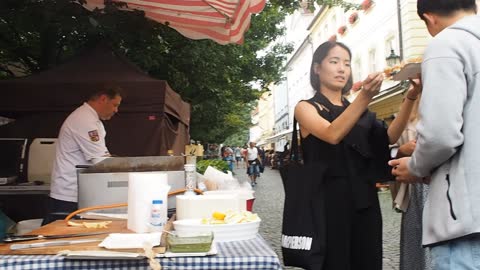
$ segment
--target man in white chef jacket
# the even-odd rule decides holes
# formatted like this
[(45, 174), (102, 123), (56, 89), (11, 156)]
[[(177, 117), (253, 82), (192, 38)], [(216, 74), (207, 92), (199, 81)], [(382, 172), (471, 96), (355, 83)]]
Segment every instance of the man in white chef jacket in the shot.
[(121, 88), (113, 86), (104, 85), (84, 103), (69, 115), (61, 127), (56, 148), (56, 155), (52, 173), (51, 184), (51, 189), (49, 201), (49, 212), (43, 223), (46, 224), (56, 219), (51, 213), (69, 213), (77, 210), (78, 206), (77, 190), (78, 192), (76, 165), (91, 165), (102, 160), (110, 155), (105, 142), (106, 131), (101, 120), (109, 120), (117, 112), (122, 100)]

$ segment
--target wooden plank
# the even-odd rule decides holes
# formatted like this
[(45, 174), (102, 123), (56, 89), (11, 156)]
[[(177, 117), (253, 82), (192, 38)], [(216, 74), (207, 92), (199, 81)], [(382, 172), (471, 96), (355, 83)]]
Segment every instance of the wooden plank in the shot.
[[(111, 233), (134, 233), (127, 228), (127, 221), (112, 221), (112, 223), (108, 225), (108, 228), (98, 229), (91, 229), (80, 227), (67, 226), (63, 220), (58, 220), (35, 230), (27, 234), (55, 235), (97, 232), (105, 232), (105, 234), (70, 238), (26, 241), (16, 242), (16, 244), (23, 243), (21, 244), (47, 242), (61, 240), (72, 240), (89, 239), (93, 238), (102, 240), (96, 242), (84, 243), (65, 246), (57, 246), (37, 248), (32, 248), (20, 250), (10, 250), (10, 245), (15, 243), (4, 244), (0, 244), (0, 254), (7, 255), (54, 255), (61, 251), (66, 250), (74, 251), (99, 250), (108, 250), (97, 245)], [(111, 251), (118, 251), (143, 253), (143, 249), (115, 249), (117, 250), (107, 249)], [(165, 246), (160, 246), (153, 249), (157, 253), (165, 253)]]

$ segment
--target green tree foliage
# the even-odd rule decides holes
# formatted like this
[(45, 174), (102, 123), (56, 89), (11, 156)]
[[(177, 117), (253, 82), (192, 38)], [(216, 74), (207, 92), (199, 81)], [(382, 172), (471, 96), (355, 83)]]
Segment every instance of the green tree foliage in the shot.
[[(0, 77), (10, 78), (20, 74), (26, 75), (48, 69), (65, 61), (86, 47), (91, 47), (100, 40), (107, 40), (117, 52), (124, 54), (133, 62), (154, 77), (167, 80), (176, 91), (192, 105), (191, 124), (191, 138), (205, 142), (222, 142), (228, 137), (248, 128), (250, 121), (249, 114), (256, 100), (269, 84), (280, 81), (285, 57), (293, 49), (287, 44), (270, 45), (286, 30), (278, 26), (287, 14), (298, 7), (298, 0), (269, 0), (263, 12), (252, 16), (251, 26), (245, 36), (245, 42), (241, 45), (221, 45), (209, 40), (191, 40), (184, 37), (171, 28), (145, 18), (142, 12), (120, 10), (124, 4), (107, 0), (105, 10), (88, 11), (80, 5), (86, 0), (1, 0), (0, 5)], [(318, 4), (333, 5), (343, 5), (343, 1), (327, 0), (322, 1), (316, 0)], [(253, 84), (261, 88), (254, 90)]]
[(239, 132), (234, 134), (230, 136), (224, 141), (224, 145), (238, 146), (242, 147), (248, 144), (249, 135), (249, 131), (248, 129), (244, 129)]

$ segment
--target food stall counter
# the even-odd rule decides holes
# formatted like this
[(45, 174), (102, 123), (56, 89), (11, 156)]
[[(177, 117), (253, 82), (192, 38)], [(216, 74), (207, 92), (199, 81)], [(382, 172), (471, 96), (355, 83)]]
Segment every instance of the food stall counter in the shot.
[[(254, 239), (241, 241), (223, 242), (216, 243), (217, 254), (209, 256), (187, 257), (157, 257), (156, 259), (162, 265), (162, 269), (236, 269), (266, 269), (273, 270), (282, 269), (280, 262), (278, 257), (265, 240), (258, 233)], [(132, 269), (151, 269), (146, 258), (124, 259), (101, 259), (97, 258), (81, 259), (73, 259), (60, 255), (53, 255), (52, 250), (47, 255), (40, 252), (30, 252), (38, 254), (29, 254), (24, 251), (23, 255), (16, 255), (9, 251), (9, 255), (5, 255), (9, 245), (5, 244), (0, 244), (0, 269), (12, 270), (17, 269)], [(84, 232), (86, 229), (82, 231), (61, 226), (61, 221), (56, 221), (54, 225), (50, 224), (30, 233), (33, 234), (43, 233), (47, 235)], [(126, 227), (126, 221), (115, 221), (112, 225), (111, 229), (120, 228), (124, 231)], [(98, 249), (98, 243), (90, 243), (92, 249)], [(89, 244), (85, 242), (81, 250), (86, 250)], [(57, 247), (63, 250), (70, 248), (67, 246), (63, 247)]]

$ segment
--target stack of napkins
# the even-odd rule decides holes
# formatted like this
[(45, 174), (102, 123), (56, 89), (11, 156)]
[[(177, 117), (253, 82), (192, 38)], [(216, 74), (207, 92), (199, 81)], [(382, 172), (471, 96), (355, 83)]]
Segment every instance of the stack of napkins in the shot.
[(146, 246), (152, 247), (160, 245), (161, 236), (162, 232), (156, 232), (154, 233), (145, 233), (141, 234), (137, 233), (112, 233), (101, 242), (98, 246), (110, 249), (122, 249), (143, 248)]

